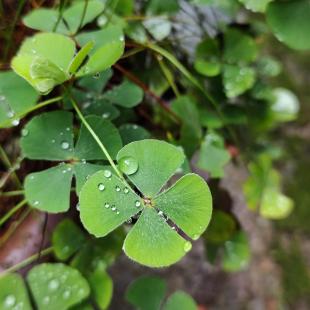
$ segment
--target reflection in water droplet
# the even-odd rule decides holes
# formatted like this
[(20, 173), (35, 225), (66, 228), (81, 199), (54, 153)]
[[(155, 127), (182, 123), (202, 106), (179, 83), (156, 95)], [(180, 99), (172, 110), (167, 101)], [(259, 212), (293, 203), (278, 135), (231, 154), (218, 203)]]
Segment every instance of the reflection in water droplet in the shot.
[(52, 139), (51, 142), (54, 143), (57, 141), (54, 139)]
[(64, 299), (68, 299), (70, 297), (71, 293), (69, 290), (65, 290), (63, 293), (63, 295), (62, 295)]
[(197, 240), (199, 238), (199, 234), (194, 234), (192, 238), (193, 240)]
[(104, 175), (106, 178), (110, 178), (112, 175), (112, 174), (110, 170), (106, 170), (104, 171)]
[(115, 213), (118, 215), (121, 213), (118, 211)]
[(110, 206), (110, 204), (109, 203), (105, 203), (104, 207), (107, 208), (111, 207)]
[(190, 242), (188, 241), (186, 241), (184, 245), (184, 251), (187, 252), (191, 250), (192, 246)]
[(117, 192), (121, 192), (119, 191), (121, 190), (119, 186), (116, 186), (115, 189)]
[(137, 207), (140, 207), (141, 206), (141, 202), (137, 200), (135, 203), (136, 208)]
[(43, 304), (47, 305), (50, 301), (50, 300), (49, 296), (45, 296), (43, 299)]
[(102, 118), (107, 119), (110, 117), (110, 113), (108, 112), (106, 112), (102, 114)]
[(20, 122), (20, 120), (18, 119), (14, 119), (12, 122), (13, 127), (14, 126), (18, 126)]
[(98, 187), (99, 191), (104, 191), (105, 187), (104, 184), (100, 183), (99, 185), (98, 183)]
[(119, 169), (124, 173), (128, 175), (134, 174), (138, 169), (138, 163), (136, 159), (132, 157), (128, 156), (124, 156), (126, 157), (123, 157), (119, 160), (118, 165)]
[(61, 144), (61, 148), (65, 150), (67, 150), (70, 146), (68, 142), (67, 141), (63, 141)]
[(57, 279), (53, 279), (49, 282), (48, 287), (49, 289), (53, 291), (58, 289), (59, 285), (59, 281)]
[(111, 209), (112, 211), (116, 211), (116, 207), (114, 205)]
[(124, 193), (126, 194), (129, 193), (129, 190), (126, 186), (124, 189)]
[(15, 305), (16, 301), (16, 297), (13, 295), (10, 295), (6, 296), (6, 297), (4, 301), (4, 305), (7, 307), (11, 307)]
[(39, 201), (34, 201), (33, 204), (33, 206), (38, 206), (39, 205)]
[(8, 113), (7, 111), (7, 117), (10, 118), (14, 117), (15, 114), (14, 113), (11, 109)]
[(100, 76), (100, 72), (96, 72), (93, 76), (93, 78), (98, 79)]
[(28, 129), (24, 129), (26, 128), (22, 129), (21, 133), (23, 137), (27, 136), (29, 132)]

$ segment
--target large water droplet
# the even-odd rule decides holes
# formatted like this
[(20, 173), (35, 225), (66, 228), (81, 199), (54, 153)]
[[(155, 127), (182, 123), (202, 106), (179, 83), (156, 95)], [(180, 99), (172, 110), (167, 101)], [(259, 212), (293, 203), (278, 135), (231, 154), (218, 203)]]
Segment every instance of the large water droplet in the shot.
[(18, 126), (20, 122), (20, 120), (18, 119), (14, 119), (12, 122), (13, 127), (14, 126)]
[(124, 173), (128, 175), (134, 174), (138, 169), (138, 163), (136, 159), (132, 157), (128, 156), (124, 156), (119, 160), (118, 165), (119, 169)]
[(58, 289), (59, 285), (59, 281), (56, 279), (52, 279), (48, 284), (48, 288), (53, 291)]
[(16, 297), (13, 295), (10, 295), (6, 296), (6, 297), (4, 301), (4, 305), (7, 307), (11, 307), (15, 305), (16, 301)]
[(111, 171), (109, 170), (104, 170), (104, 175), (106, 178), (110, 178), (112, 175)]
[(67, 141), (63, 141), (62, 143), (61, 141), (61, 148), (65, 150), (67, 150), (70, 146), (70, 145)]
[(190, 242), (188, 241), (186, 241), (184, 245), (184, 251), (187, 252), (191, 250), (192, 246)]
[(99, 185), (98, 183), (98, 187), (99, 191), (104, 191), (105, 187), (104, 184), (100, 183)]

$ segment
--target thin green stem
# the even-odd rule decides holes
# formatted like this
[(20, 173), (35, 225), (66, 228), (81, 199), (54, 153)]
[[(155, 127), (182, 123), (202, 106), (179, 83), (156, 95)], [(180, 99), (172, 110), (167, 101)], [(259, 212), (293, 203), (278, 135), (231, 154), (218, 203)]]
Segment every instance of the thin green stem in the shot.
[(165, 77), (173, 91), (176, 97), (179, 97), (180, 95), (180, 94), (174, 80), (172, 75), (170, 71), (167, 67), (162, 58), (162, 56), (158, 55), (156, 57), (160, 67)]
[[(15, 115), (15, 119), (19, 119), (24, 117), (28, 114), (32, 112), (48, 105), (56, 102), (62, 99), (62, 96), (58, 96), (58, 97), (53, 98), (39, 103), (32, 107), (28, 110), (22, 113)], [(3, 127), (7, 126), (11, 124), (11, 120), (6, 120), (8, 121), (4, 122), (1, 124)]]
[[(20, 188), (21, 187), (21, 183), (14, 169), (13, 168), (12, 164), (9, 159), (5, 151), (1, 145), (0, 146), (0, 157), (1, 159), (5, 165), (9, 170), (9, 175), (12, 174), (12, 176), (16, 185)], [(0, 187), (1, 189), (1, 185)]]
[(59, 8), (58, 12), (59, 11), (57, 20), (53, 28), (53, 32), (56, 32), (58, 26), (62, 18), (64, 9), (66, 4), (66, 0), (61, 0), (60, 3)]
[(13, 190), (15, 191), (1, 192), (0, 191), (0, 196), (5, 197), (11, 197), (15, 196), (24, 195), (24, 191), (22, 190)]
[(3, 276), (8, 273), (11, 273), (16, 271), (26, 266), (35, 261), (38, 257), (42, 257), (48, 255), (53, 252), (53, 247), (49, 247), (41, 251), (41, 253), (37, 253), (31, 256), (7, 269), (3, 271), (0, 275)]
[(1, 226), (12, 216), (28, 202), (26, 201), (28, 200), (24, 199), (15, 206), (8, 211), (0, 220), (0, 226)]
[(79, 25), (77, 31), (79, 31), (83, 24), (87, 9), (88, 5), (88, 0), (85, 0), (84, 5), (84, 6), (82, 14)]
[(87, 121), (81, 112), (76, 102), (72, 96), (71, 97), (71, 101), (74, 108), (79, 117), (84, 125), (90, 133), (101, 149), (105, 155), (109, 162), (112, 167), (119, 177), (127, 183), (124, 179), (122, 174), (121, 173), (118, 169), (110, 155), (105, 147), (97, 135)]
[(14, 41), (13, 34), (16, 24), (23, 8), (25, 4), (26, 0), (21, 0), (19, 1), (18, 2), (18, 6), (16, 12), (16, 13), (12, 22), (9, 30), (7, 34), (8, 41), (4, 51), (4, 56), (3, 58), (5, 63), (10, 50), (11, 49), (12, 41)]

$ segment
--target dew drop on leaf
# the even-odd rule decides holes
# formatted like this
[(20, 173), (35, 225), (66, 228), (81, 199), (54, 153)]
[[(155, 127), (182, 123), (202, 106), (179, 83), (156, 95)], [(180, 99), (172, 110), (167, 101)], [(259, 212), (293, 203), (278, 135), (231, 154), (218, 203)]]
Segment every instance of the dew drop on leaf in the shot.
[(64, 299), (68, 299), (70, 297), (71, 293), (69, 290), (65, 290), (63, 293), (63, 295), (62, 295)]
[(138, 163), (136, 159), (132, 157), (128, 156), (127, 156), (120, 158), (118, 165), (119, 169), (124, 173), (128, 175), (134, 174), (138, 169)]
[(104, 207), (107, 208), (111, 207), (110, 206), (109, 203), (105, 203)]
[(191, 250), (192, 246), (190, 242), (188, 240), (186, 243), (185, 241), (184, 247), (184, 251), (187, 252)]
[(43, 304), (48, 304), (50, 300), (49, 296), (47, 296), (43, 298)]
[(111, 209), (112, 211), (116, 211), (116, 207), (114, 205)]
[(98, 187), (99, 191), (103, 191), (105, 188), (104, 184), (100, 183), (99, 185), (98, 183)]
[(124, 189), (124, 193), (126, 194), (129, 193), (129, 190), (126, 186)]
[(25, 129), (22, 129), (21, 133), (23, 137), (27, 136), (29, 132), (28, 130), (24, 128)]
[(12, 122), (13, 127), (14, 126), (18, 126), (20, 122), (20, 120), (18, 119), (14, 119)]
[(50, 280), (50, 281), (48, 285), (48, 288), (53, 291), (58, 289), (59, 285), (59, 281), (57, 279), (54, 279)]
[(100, 76), (100, 72), (96, 72), (93, 76), (93, 78), (98, 79)]
[(136, 208), (137, 207), (140, 207), (141, 206), (141, 202), (137, 200), (135, 203)]
[(68, 142), (67, 141), (63, 141), (61, 144), (61, 148), (65, 150), (67, 150), (69, 147), (70, 146)]
[(112, 174), (110, 170), (106, 170), (104, 171), (104, 175), (106, 178), (110, 178), (112, 175)]
[(15, 114), (14, 113), (11, 109), (8, 113), (7, 111), (7, 117), (9, 118), (13, 118)]
[(116, 186), (115, 189), (117, 192), (121, 192), (119, 191), (121, 190), (119, 186)]
[(106, 112), (102, 114), (102, 118), (107, 119), (110, 117), (110, 113), (108, 112)]
[(4, 303), (5, 307), (11, 307), (15, 305), (16, 301), (16, 299), (14, 295), (9, 295), (5, 297)]

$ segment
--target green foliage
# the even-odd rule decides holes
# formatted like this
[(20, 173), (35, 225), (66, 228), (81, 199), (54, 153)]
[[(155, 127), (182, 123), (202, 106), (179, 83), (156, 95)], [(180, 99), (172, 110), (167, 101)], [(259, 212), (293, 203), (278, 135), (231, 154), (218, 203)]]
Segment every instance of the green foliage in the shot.
[(145, 310), (154, 310), (158, 309), (171, 310), (175, 310), (179, 309), (184, 310), (193, 310), (197, 309), (197, 305), (190, 295), (182, 291), (177, 291), (170, 295), (164, 304), (163, 300), (166, 294), (167, 287), (165, 281), (157, 277), (153, 276), (144, 276), (137, 279), (131, 283), (126, 292), (126, 300), (138, 309)]
[(310, 40), (308, 35), (307, 30), (310, 26), (310, 9), (309, 4), (307, 0), (300, 0), (298, 1), (289, 1), (283, 2), (279, 1), (275, 1), (269, 4), (266, 14), (267, 18), (267, 21), (271, 28), (274, 34), (278, 39), (279, 41), (283, 42), (293, 49), (302, 50), (310, 50)]
[(280, 189), (280, 176), (276, 170), (272, 169), (271, 160), (267, 155), (261, 155), (256, 162), (249, 164), (249, 170), (251, 174), (244, 186), (244, 191), (248, 206), (251, 210), (259, 210), (260, 214), (264, 217), (272, 219), (282, 219), (288, 216), (291, 212), (293, 208), (293, 201), (282, 193)]
[(128, 144), (120, 150), (117, 156), (119, 162), (125, 157), (132, 158), (133, 163), (139, 167), (134, 173), (130, 173), (126, 176), (144, 196), (139, 196), (120, 179), (109, 170), (98, 172), (89, 179), (81, 191), (80, 200), (80, 209), (82, 222), (89, 232), (97, 236), (104, 236), (132, 217), (139, 215), (139, 219), (129, 233), (124, 243), (124, 251), (132, 259), (148, 266), (159, 267), (169, 265), (177, 261), (191, 249), (191, 243), (185, 240), (177, 233), (175, 228), (169, 226), (166, 217), (170, 219), (188, 235), (195, 240), (201, 235), (208, 225), (211, 215), (211, 195), (205, 182), (197, 175), (189, 174), (180, 179), (169, 189), (159, 193), (161, 189), (185, 159), (181, 150), (163, 141), (149, 140), (143, 140)]

